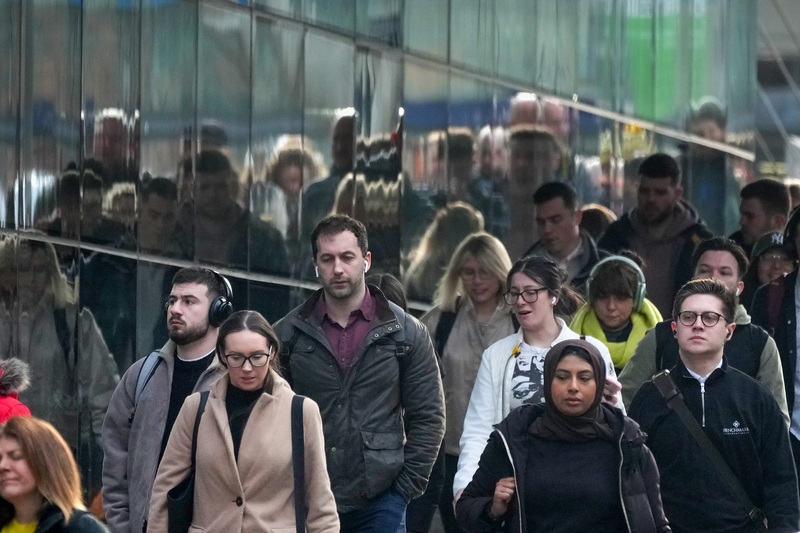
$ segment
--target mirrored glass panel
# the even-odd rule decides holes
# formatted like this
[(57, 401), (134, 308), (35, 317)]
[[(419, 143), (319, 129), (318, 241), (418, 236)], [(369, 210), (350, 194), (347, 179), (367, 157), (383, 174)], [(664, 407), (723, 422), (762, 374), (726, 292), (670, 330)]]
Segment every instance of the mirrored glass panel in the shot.
[(395, 58), (360, 50), (357, 55), (356, 92), (357, 141), (354, 173), (345, 177), (339, 185), (334, 206), (335, 212), (348, 214), (363, 222), (367, 228), (372, 259), (371, 272), (400, 275), (401, 232), (414, 222), (419, 205), (425, 201), (415, 195), (412, 188), (404, 190), (401, 172), (402, 128), (402, 62)]
[(21, 180), (19, 186), (19, 227), (35, 228), (57, 236), (78, 240), (81, 236), (81, 159), (80, 136), (81, 100), (80, 96), (81, 74), (81, 6), (75, 3), (34, 0), (20, 4), (23, 8), (22, 24), (24, 28), (23, 53), (25, 58), (20, 73), (24, 88), (20, 104), (21, 113), (20, 126)]
[(450, 10), (451, 21), (450, 44), (450, 58), (452, 63), (464, 65), (483, 72), (492, 73), (496, 72), (496, 56), (495, 52), (496, 34), (499, 30), (495, 20), (495, 1), (477, 0), (466, 0), (455, 3), (455, 9)]
[(356, 0), (338, 0), (334, 1), (326, 0), (303, 0), (303, 11), (304, 17), (313, 23), (323, 26), (325, 26), (352, 34), (355, 30), (356, 12)]
[[(303, 99), (304, 95), (303, 32), (299, 28), (256, 19), (254, 29), (252, 147), (252, 179), (248, 200), (253, 217), (274, 227), (285, 241), (289, 264), (284, 272), (296, 275), (302, 247), (301, 234), (302, 199), (305, 188), (324, 173), (321, 157), (314, 149), (313, 143), (303, 138)], [(250, 241), (257, 247), (258, 242)]]
[(0, 102), (4, 102), (0, 109), (0, 228), (16, 228), (16, 186), (19, 176), (19, 154), (17, 142), (19, 138), (20, 58), (21, 7), (19, 2), (6, 0), (0, 2)]
[(141, 177), (138, 185), (137, 208), (138, 215), (136, 233), (138, 250), (143, 253), (185, 259), (193, 258), (193, 175), (191, 162), (197, 146), (195, 127), (197, 64), (197, 7), (193, 2), (182, 1), (173, 3), (145, 2), (141, 10), (142, 26), (141, 50), (142, 63), (150, 66), (141, 70), (140, 117), (140, 157)]
[(404, 20), (403, 35), (405, 48), (414, 53), (429, 56), (444, 61), (448, 60), (449, 0), (405, 0), (403, 8), (403, 16)]
[(82, 241), (135, 249), (134, 233), (137, 195), (136, 190), (139, 162), (139, 119), (137, 106), (139, 78), (139, 31), (140, 13), (137, 5), (120, 7), (101, 0), (84, 1), (83, 32), (83, 73), (82, 86), (84, 117), (84, 163), (81, 236)]
[(357, 33), (364, 36), (391, 46), (402, 46), (403, 40), (403, 18), (402, 7), (404, 2), (400, 0), (357, 0)]
[(427, 261), (428, 253), (436, 245), (435, 226), (436, 212), (446, 206), (448, 190), (447, 143), (449, 84), (449, 75), (439, 70), (431, 69), (406, 60), (404, 85), (403, 150), (403, 170), (409, 179), (403, 181), (408, 184), (405, 194), (409, 194), (408, 188), (419, 198), (427, 201), (427, 205), (421, 203), (420, 216), (415, 218), (413, 227), (407, 227), (402, 236), (404, 279), (408, 297), (413, 300), (429, 301), (434, 291), (427, 291), (439, 279), (434, 279), (440, 267)]
[(317, 223), (332, 212), (336, 204), (336, 197), (340, 184), (354, 168), (356, 124), (356, 111), (354, 107), (355, 81), (354, 73), (355, 47), (350, 43), (323, 37), (309, 33), (305, 37), (305, 64), (304, 142), (307, 150), (312, 147), (315, 160), (320, 161), (319, 177), (306, 187), (302, 203), (301, 240), (303, 248), (300, 271), (302, 278), (314, 279), (311, 257), (310, 235)]

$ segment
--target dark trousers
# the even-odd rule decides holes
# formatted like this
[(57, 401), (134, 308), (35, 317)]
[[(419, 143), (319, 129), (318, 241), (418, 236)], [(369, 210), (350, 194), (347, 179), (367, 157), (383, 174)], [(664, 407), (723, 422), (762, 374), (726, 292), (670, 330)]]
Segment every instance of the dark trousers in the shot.
[(464, 530), (458, 525), (454, 514), (453, 503), (454, 498), (453, 487), (454, 477), (457, 471), (458, 462), (459, 456), (446, 454), (445, 457), (445, 476), (444, 483), (439, 504), (440, 515), (445, 533), (463, 533)]
[(419, 497), (411, 501), (408, 506), (406, 514), (407, 521), (406, 523), (408, 533), (428, 533), (430, 529), (435, 512), (440, 500), (445, 475), (444, 452), (443, 444), (440, 448), (439, 454), (433, 466), (425, 492)]
[(407, 504), (403, 497), (394, 489), (390, 489), (371, 500), (366, 507), (339, 515), (341, 526), (340, 533), (389, 533), (404, 532), (405, 528), (399, 529), (404, 524), (405, 514)]

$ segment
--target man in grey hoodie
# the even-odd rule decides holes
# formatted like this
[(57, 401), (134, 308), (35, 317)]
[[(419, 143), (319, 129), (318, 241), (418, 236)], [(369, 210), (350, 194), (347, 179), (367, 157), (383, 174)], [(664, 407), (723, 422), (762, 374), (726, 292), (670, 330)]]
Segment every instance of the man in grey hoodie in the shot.
[(675, 160), (667, 154), (657, 153), (644, 160), (639, 169), (640, 182), (638, 187), (637, 206), (618, 220), (610, 225), (598, 244), (600, 248), (616, 255), (625, 248), (634, 251), (644, 259), (645, 265), (643, 269), (646, 279), (649, 298), (664, 316), (670, 315), (674, 297), (680, 287), (692, 278), (692, 255), (697, 244), (712, 236), (693, 207), (681, 199), (682, 195), (680, 169)]

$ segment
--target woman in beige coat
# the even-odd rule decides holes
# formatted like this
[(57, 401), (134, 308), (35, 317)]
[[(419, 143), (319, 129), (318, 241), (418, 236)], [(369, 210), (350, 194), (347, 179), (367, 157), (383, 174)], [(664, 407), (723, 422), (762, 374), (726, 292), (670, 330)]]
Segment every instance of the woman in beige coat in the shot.
[[(276, 355), (280, 349), (279, 341), (269, 323), (256, 311), (241, 311), (234, 314), (220, 326), (217, 344), (217, 356), (229, 372), (212, 386), (198, 432), (193, 521), (188, 531), (292, 533), (296, 532), (291, 437), (291, 405), (294, 394), (277, 370)], [(339, 533), (339, 522), (335, 502), (327, 472), (321, 419), (318, 406), (307, 398), (303, 403), (305, 448), (305, 487), (307, 515), (307, 532), (312, 533)], [(148, 531), (158, 533), (167, 532), (167, 493), (190, 474), (193, 427), (201, 395), (197, 392), (186, 400), (175, 423), (159, 468), (152, 494)]]

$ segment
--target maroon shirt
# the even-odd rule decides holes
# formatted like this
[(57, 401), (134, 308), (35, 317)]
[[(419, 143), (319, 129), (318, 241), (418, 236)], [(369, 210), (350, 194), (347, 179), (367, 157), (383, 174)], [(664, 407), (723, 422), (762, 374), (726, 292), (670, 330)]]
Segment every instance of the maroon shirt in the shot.
[(324, 295), (320, 297), (314, 309), (313, 314), (320, 322), (323, 332), (331, 347), (337, 363), (342, 370), (348, 371), (353, 363), (356, 348), (367, 334), (375, 312), (375, 300), (367, 288), (361, 307), (350, 313), (347, 324), (344, 328), (330, 318), (328, 314)]

